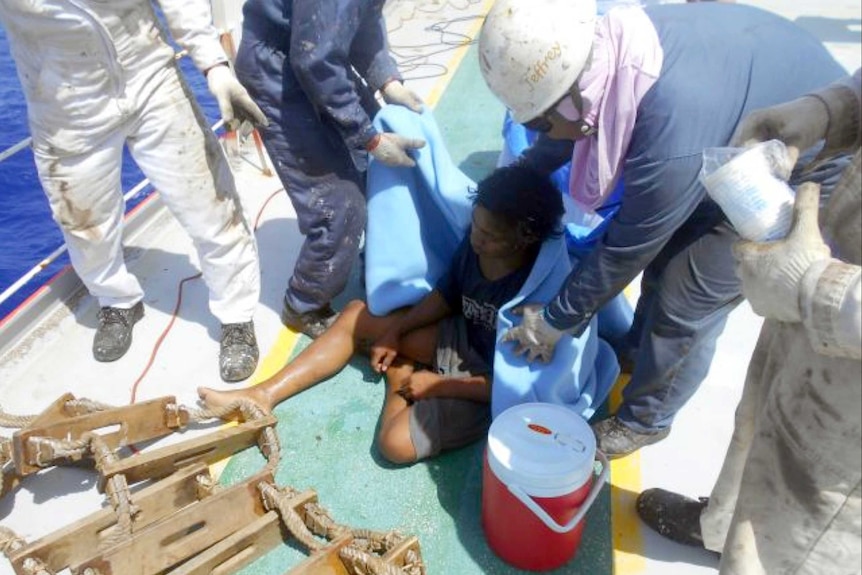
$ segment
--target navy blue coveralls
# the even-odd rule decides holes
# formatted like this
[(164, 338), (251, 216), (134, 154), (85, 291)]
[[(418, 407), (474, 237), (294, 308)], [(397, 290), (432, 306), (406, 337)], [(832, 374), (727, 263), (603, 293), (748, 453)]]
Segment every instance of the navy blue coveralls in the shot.
[[(753, 7), (720, 2), (654, 6), (645, 9), (659, 35), (664, 57), (660, 78), (642, 99), (623, 169), (624, 188), (619, 209), (595, 249), (578, 264), (546, 311), (551, 325), (581, 333), (594, 313), (643, 272), (634, 324), (622, 351), (627, 349), (636, 365), (617, 415), (621, 422), (638, 432), (653, 432), (670, 426), (675, 415), (698, 388), (708, 372), (718, 338), (730, 312), (742, 299), (731, 247), (740, 238), (698, 180), (704, 148), (727, 145), (739, 121), (752, 110), (786, 102), (821, 87), (847, 74), (816, 38), (785, 19)], [(542, 139), (524, 153), (526, 162), (546, 171), (556, 168), (571, 157), (572, 145)], [(837, 181), (841, 165), (819, 175)]]
[(382, 14), (383, 0), (248, 0), (244, 6), (243, 34), (236, 61), (236, 75), (271, 122), (260, 134), (297, 215), (299, 230), (305, 237), (285, 294), (285, 303), (301, 314), (325, 306), (344, 289), (359, 248), (366, 221), (365, 195), (366, 143), (377, 133), (370, 121), (379, 108), (373, 93), (388, 81), (401, 78), (390, 54)]

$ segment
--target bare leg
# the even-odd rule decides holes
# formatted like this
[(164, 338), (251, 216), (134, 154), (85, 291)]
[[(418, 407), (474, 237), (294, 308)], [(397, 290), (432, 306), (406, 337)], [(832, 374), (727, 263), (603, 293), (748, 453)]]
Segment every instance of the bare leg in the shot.
[[(220, 391), (205, 387), (198, 387), (198, 395), (209, 408), (223, 407), (240, 398), (251, 400), (266, 411), (270, 411), (280, 402), (310, 387), (340, 371), (350, 360), (355, 353), (366, 350), (367, 345), (380, 337), (403, 312), (397, 312), (384, 316), (373, 316), (362, 301), (354, 300), (347, 305), (333, 325), (289, 363), (268, 379), (252, 387), (231, 391)], [(409, 357), (423, 361), (430, 355), (436, 342), (436, 326), (431, 329), (418, 330), (407, 335), (402, 342), (402, 351)]]
[(346, 365), (357, 350), (360, 341), (378, 338), (397, 316), (393, 314), (383, 317), (372, 316), (362, 301), (352, 301), (343, 310), (334, 324), (295, 358), (267, 380), (249, 388), (232, 391), (219, 391), (204, 387), (198, 387), (198, 396), (211, 408), (222, 407), (239, 398), (248, 399), (270, 412), (275, 405), (338, 372)]
[(414, 371), (413, 363), (395, 362), (389, 368), (386, 373), (387, 387), (385, 402), (381, 414), (378, 438), (378, 447), (381, 453), (388, 461), (398, 464), (411, 463), (416, 461), (417, 455), (410, 436), (409, 423), (410, 412), (412, 408), (402, 396), (397, 393), (403, 383)]

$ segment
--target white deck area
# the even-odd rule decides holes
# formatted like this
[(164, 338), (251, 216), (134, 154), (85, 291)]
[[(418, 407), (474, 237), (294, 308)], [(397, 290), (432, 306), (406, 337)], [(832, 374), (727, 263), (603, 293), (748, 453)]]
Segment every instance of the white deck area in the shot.
[[(180, 316), (164, 340), (146, 376), (135, 385), (161, 335), (171, 321), (181, 280), (199, 271), (189, 237), (154, 198), (151, 221), (128, 240), (127, 258), (145, 287), (146, 318), (136, 326), (132, 350), (119, 362), (103, 364), (92, 361), (90, 352), (97, 304), (87, 295), (73, 309), (58, 305), (44, 322), (13, 334), (19, 342), (12, 350), (0, 350), (0, 406), (11, 414), (36, 414), (65, 392), (119, 406), (137, 400), (175, 395), (179, 404), (196, 405), (195, 386), (220, 384), (217, 365), (219, 325), (206, 308), (207, 291), (200, 279), (184, 283)], [(679, 415), (669, 439), (615, 464), (616, 504), (631, 505), (638, 490), (656, 485), (695, 496), (708, 494), (722, 462), (747, 364), (762, 322), (745, 303), (732, 313), (705, 384)], [(389, 0), (386, 10), (391, 43), (412, 88), (433, 105), (443, 91), (460, 55), (454, 46), (440, 43), (460, 41), (452, 33), (470, 36), (478, 31), (478, 17), (490, 4), (490, 0)], [(255, 320), (262, 358), (285, 337), (278, 315), (283, 291), (301, 238), (293, 210), (276, 177), (263, 176), (255, 147), (248, 141), (233, 161), (246, 209), (261, 247), (262, 293)], [(69, 469), (53, 469), (28, 478), (22, 488), (0, 500), (0, 523), (31, 541), (100, 508), (105, 498), (96, 491), (92, 473)], [(668, 543), (624, 514), (615, 526), (615, 574), (697, 575), (717, 572), (714, 557)], [(849, 72), (860, 66), (860, 0), (763, 0), (741, 2), (764, 8), (795, 20), (820, 37)], [(0, 557), (0, 575), (13, 575), (10, 564)], [(262, 364), (257, 379), (273, 367)], [(169, 440), (188, 438), (195, 430)]]

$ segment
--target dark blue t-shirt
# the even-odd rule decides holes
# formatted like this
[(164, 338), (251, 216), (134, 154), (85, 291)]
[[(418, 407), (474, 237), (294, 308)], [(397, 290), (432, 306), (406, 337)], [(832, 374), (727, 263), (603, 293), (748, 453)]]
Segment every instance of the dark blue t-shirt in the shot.
[(482, 275), (477, 254), (473, 250), (469, 240), (469, 229), (453, 258), (452, 263), (447, 272), (438, 282), (434, 289), (440, 292), (454, 313), (463, 315), (467, 325), (467, 335), (470, 347), (476, 351), (487, 361), (487, 365), (492, 366), (496, 340), (496, 329), (497, 313), (500, 308), (517, 295), (530, 273), (532, 266), (526, 265), (502, 278), (492, 281), (487, 279)]

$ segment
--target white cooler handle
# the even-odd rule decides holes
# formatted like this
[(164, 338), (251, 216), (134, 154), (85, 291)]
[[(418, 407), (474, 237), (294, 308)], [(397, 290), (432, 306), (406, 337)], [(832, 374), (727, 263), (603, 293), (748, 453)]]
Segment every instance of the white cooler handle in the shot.
[(507, 485), (509, 491), (538, 517), (548, 528), (557, 533), (567, 533), (580, 523), (600, 492), (609, 474), (609, 461), (603, 452), (596, 450), (596, 458), (602, 463), (602, 470), (598, 479), (594, 483), (588, 495), (574, 517), (566, 525), (561, 525), (540, 506), (518, 485)]

